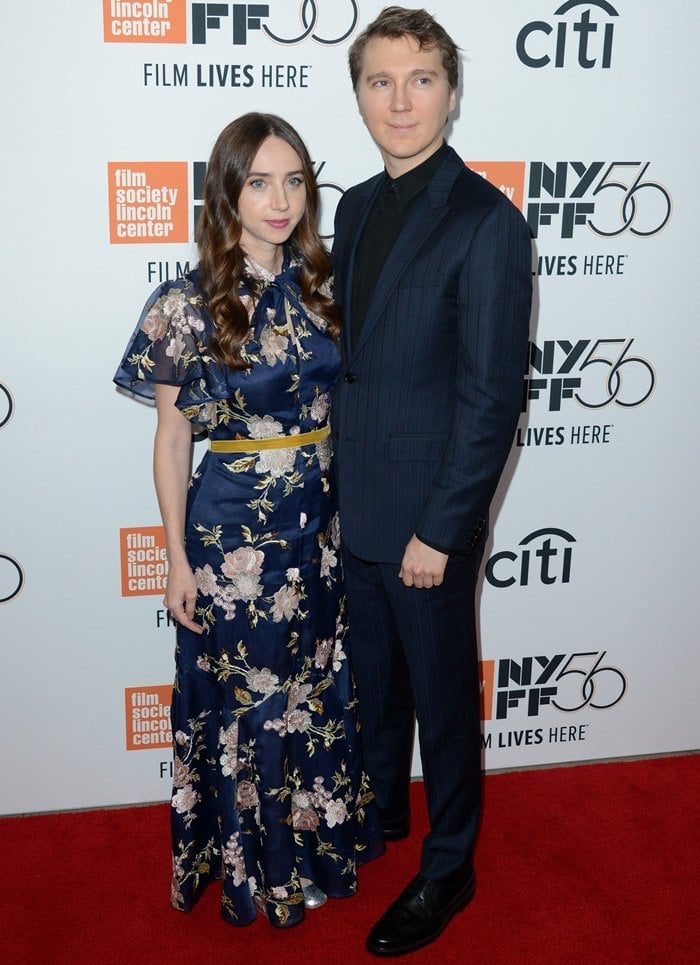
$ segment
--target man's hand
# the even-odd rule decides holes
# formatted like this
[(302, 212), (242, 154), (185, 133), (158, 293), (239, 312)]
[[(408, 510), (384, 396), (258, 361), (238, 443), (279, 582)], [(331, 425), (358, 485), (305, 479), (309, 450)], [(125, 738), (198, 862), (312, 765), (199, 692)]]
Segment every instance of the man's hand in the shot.
[(448, 559), (448, 555), (432, 548), (413, 535), (407, 545), (398, 575), (406, 587), (429, 588), (441, 585)]

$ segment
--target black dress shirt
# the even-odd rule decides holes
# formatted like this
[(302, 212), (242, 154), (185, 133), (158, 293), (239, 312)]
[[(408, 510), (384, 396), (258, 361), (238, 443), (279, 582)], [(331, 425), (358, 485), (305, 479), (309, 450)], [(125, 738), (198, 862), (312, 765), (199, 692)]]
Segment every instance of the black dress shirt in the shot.
[(426, 160), (400, 177), (392, 179), (385, 170), (384, 180), (369, 215), (357, 248), (352, 295), (351, 337), (353, 346), (358, 340), (375, 286), (385, 262), (415, 202), (441, 165), (449, 152), (445, 142)]

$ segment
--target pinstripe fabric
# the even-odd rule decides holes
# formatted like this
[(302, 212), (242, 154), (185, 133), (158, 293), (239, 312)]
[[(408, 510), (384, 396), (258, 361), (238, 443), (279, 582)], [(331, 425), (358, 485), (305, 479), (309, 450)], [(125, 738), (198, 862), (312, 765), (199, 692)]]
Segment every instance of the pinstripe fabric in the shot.
[(480, 811), (480, 723), (476, 641), (474, 633), (474, 589), (481, 553), (450, 559), (442, 585), (429, 591), (406, 588), (398, 578), (395, 565), (361, 561), (345, 551), (344, 562), (351, 625), (350, 640), (354, 671), (358, 687), (363, 753), (380, 810), (398, 815), (407, 812), (414, 723), (417, 714), (420, 749), (431, 829), (423, 843), (420, 872), (427, 878), (442, 878), (470, 866)]
[[(343, 309), (346, 331), (340, 381), (335, 393), (332, 418), (350, 620), (350, 643), (358, 684), (365, 760), (381, 808), (396, 815), (406, 810), (414, 715), (416, 711), (431, 829), (423, 844), (421, 872), (430, 879), (470, 869), (479, 811), (480, 759), (477, 644), (474, 604), (477, 573), (488, 525), (488, 508), (511, 446), (521, 403), (531, 296), (530, 238), (523, 218), (504, 195), (465, 167), (453, 150), (415, 204), (381, 272), (357, 342), (351, 349), (349, 335), (355, 249), (382, 176), (347, 191), (337, 210), (335, 239), (335, 293)], [(442, 586), (430, 589), (406, 588), (397, 575), (407, 542), (413, 534), (452, 553)]]
[[(384, 266), (355, 348), (345, 339), (343, 367), (334, 400), (333, 425), (344, 541), (354, 554), (370, 561), (399, 562), (408, 539), (415, 531), (429, 543), (467, 554), (485, 530), (488, 508), (510, 448), (520, 408), (528, 332), (531, 291), (530, 241), (524, 219), (504, 195), (466, 167), (452, 150), (416, 204)], [(354, 249), (381, 180), (381, 175), (346, 192), (336, 217), (335, 290), (349, 331)]]

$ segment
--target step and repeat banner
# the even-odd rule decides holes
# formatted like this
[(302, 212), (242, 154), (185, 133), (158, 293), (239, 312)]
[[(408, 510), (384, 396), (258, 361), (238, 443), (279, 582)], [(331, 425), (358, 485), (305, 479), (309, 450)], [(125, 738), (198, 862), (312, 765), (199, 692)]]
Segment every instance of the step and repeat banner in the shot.
[[(110, 380), (144, 301), (153, 287), (196, 264), (193, 236), (208, 155), (219, 131), (233, 118), (251, 109), (280, 113), (299, 129), (309, 145), (323, 201), (322, 233), (331, 245), (334, 209), (344, 189), (381, 169), (380, 158), (358, 116), (346, 66), (347, 46), (385, 4), (368, 0), (269, 0), (265, 3), (131, 2), (124, 0), (39, 1), (4, 5), (1, 67), (5, 117), (2, 165), (5, 304), (0, 362), (0, 451), (2, 462), (0, 558), (2, 813), (14, 813), (164, 800), (171, 790), (169, 702), (175, 629), (161, 603), (168, 565), (150, 471), (155, 410), (116, 391)], [(505, 0), (489, 4), (434, 0), (427, 6), (452, 34), (462, 50), (462, 90), (447, 136), (466, 163), (509, 195), (531, 226), (535, 293), (530, 351), (523, 377), (522, 414), (498, 495), (479, 593), (483, 680), (483, 756), (487, 770), (681, 751), (698, 747), (697, 685), (698, 413), (700, 409), (696, 173), (700, 82), (697, 53), (700, 7), (692, 0), (647, 5), (625, 0)]]

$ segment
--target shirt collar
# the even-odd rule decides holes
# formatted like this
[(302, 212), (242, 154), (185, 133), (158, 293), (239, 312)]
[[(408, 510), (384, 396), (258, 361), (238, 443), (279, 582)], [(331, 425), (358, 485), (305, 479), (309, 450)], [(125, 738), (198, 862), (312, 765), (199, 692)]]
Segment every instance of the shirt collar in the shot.
[(390, 186), (394, 188), (400, 205), (408, 203), (427, 185), (444, 161), (448, 153), (448, 146), (444, 140), (440, 147), (429, 157), (425, 161), (396, 179), (391, 179), (385, 169), (385, 180), (383, 186), (384, 191)]

